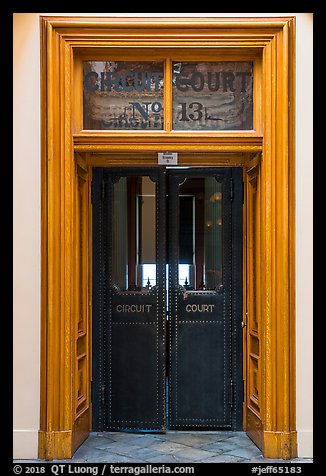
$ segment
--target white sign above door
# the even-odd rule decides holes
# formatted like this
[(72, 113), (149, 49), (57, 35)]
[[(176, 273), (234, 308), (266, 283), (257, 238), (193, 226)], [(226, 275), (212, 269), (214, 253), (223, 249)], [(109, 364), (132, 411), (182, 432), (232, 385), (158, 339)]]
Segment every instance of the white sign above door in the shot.
[(166, 152), (162, 152), (164, 153), (159, 152), (158, 155), (158, 165), (177, 165), (178, 163), (178, 153)]

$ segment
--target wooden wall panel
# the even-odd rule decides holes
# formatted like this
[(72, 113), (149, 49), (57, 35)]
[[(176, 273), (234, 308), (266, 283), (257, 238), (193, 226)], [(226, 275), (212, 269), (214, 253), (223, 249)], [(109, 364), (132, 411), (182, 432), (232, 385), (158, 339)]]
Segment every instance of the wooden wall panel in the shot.
[[(87, 435), (90, 428), (90, 375), (91, 371), (90, 366), (91, 353), (90, 344), (90, 308), (89, 304), (90, 300), (89, 277), (90, 272), (89, 263), (90, 248), (89, 237), (89, 177), (88, 170), (85, 159), (77, 155), (76, 158), (76, 184), (75, 233), (75, 308), (74, 331), (75, 351), (73, 356), (74, 368), (74, 380), (73, 384), (74, 396), (74, 417), (73, 430), (78, 428), (78, 432), (73, 431), (73, 447), (76, 449)], [(86, 412), (89, 417), (84, 417)]]
[(261, 264), (260, 229), (260, 178), (259, 174), (260, 162), (260, 155), (256, 155), (246, 166), (246, 221), (247, 225), (246, 242), (246, 335), (246, 367), (247, 371), (246, 380), (246, 429), (248, 434), (262, 450), (263, 449), (262, 426), (262, 413), (261, 374), (261, 353), (260, 351), (262, 339), (261, 330), (261, 287), (260, 282), (261, 272), (260, 268)]

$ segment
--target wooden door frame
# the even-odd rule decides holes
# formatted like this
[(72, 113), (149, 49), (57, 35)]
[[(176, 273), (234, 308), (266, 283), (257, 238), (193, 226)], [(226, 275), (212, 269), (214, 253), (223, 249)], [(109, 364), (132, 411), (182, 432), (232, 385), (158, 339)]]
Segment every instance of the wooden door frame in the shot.
[[(259, 347), (259, 410), (251, 407), (248, 398), (244, 405), (245, 428), (267, 457), (288, 459), (296, 456), (295, 375), (295, 47), (295, 18), (115, 18), (41, 17), (41, 280), (41, 398), (39, 444), (39, 458), (69, 458), (90, 432), (91, 402), (90, 398), (91, 358), (91, 303), (90, 186), (92, 166), (121, 164), (153, 165), (157, 151), (179, 151), (184, 164), (211, 165), (243, 165), (247, 191), (252, 178), (253, 162), (258, 162), (259, 186), (259, 258), (262, 271), (256, 289), (259, 295), (260, 342)], [(180, 57), (200, 61), (212, 59), (254, 60), (254, 131), (181, 132), (170, 130), (171, 102), (167, 99), (165, 105), (166, 130), (156, 132), (82, 131), (82, 81), (81, 58), (100, 58), (113, 52), (116, 58)], [(79, 222), (77, 206), (78, 182), (82, 189), (84, 221), (88, 228), (81, 241), (83, 248), (83, 263), (79, 263), (77, 244)], [(82, 281), (87, 298), (80, 318), (78, 269), (84, 269), (89, 277)], [(245, 266), (252, 249), (250, 235), (246, 235), (246, 221), (250, 213), (244, 214)], [(247, 289), (244, 285), (245, 302), (244, 321), (250, 321)], [(166, 98), (172, 98), (171, 78), (165, 76)], [(245, 342), (248, 337), (248, 325), (244, 332)], [(80, 328), (81, 319), (88, 325)], [(130, 149), (136, 154), (130, 160)]]

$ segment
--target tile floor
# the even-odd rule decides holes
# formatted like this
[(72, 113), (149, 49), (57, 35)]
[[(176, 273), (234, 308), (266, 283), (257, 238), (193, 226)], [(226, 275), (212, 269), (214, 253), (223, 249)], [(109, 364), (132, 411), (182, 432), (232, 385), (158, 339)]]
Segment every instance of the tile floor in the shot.
[[(247, 436), (244, 432), (216, 431), (210, 432), (170, 431), (165, 434), (159, 433), (97, 432), (91, 433), (89, 437), (76, 452), (71, 460), (62, 460), (58, 462), (83, 463), (211, 463), (227, 462), (252, 463), (269, 463), (278, 462), (285, 463), (285, 460), (264, 459), (261, 452)], [(303, 458), (297, 458), (286, 462), (303, 462), (312, 463), (313, 459)], [(15, 460), (15, 462), (30, 462), (32, 460)], [(35, 460), (39, 463), (43, 460)]]

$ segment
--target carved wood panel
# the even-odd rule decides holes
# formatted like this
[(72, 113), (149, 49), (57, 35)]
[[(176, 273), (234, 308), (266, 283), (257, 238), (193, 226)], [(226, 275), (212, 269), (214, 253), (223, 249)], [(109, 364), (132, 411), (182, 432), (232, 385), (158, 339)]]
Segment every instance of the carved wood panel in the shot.
[(259, 444), (257, 430), (261, 424), (262, 417), (261, 374), (261, 335), (260, 288), (260, 208), (259, 169), (259, 158), (257, 155), (247, 166), (247, 224), (247, 254), (246, 258), (247, 262), (247, 310), (246, 314), (247, 350), (247, 354), (246, 401), (247, 431), (257, 444)]
[(88, 303), (89, 299), (88, 272), (88, 255), (89, 247), (88, 238), (89, 234), (88, 225), (88, 178), (87, 169), (77, 164), (76, 193), (76, 225), (75, 229), (76, 271), (75, 306), (76, 312), (74, 336), (75, 338), (75, 362), (74, 409), (75, 421), (89, 408), (90, 401), (89, 388), (90, 371), (89, 328), (89, 320)]

